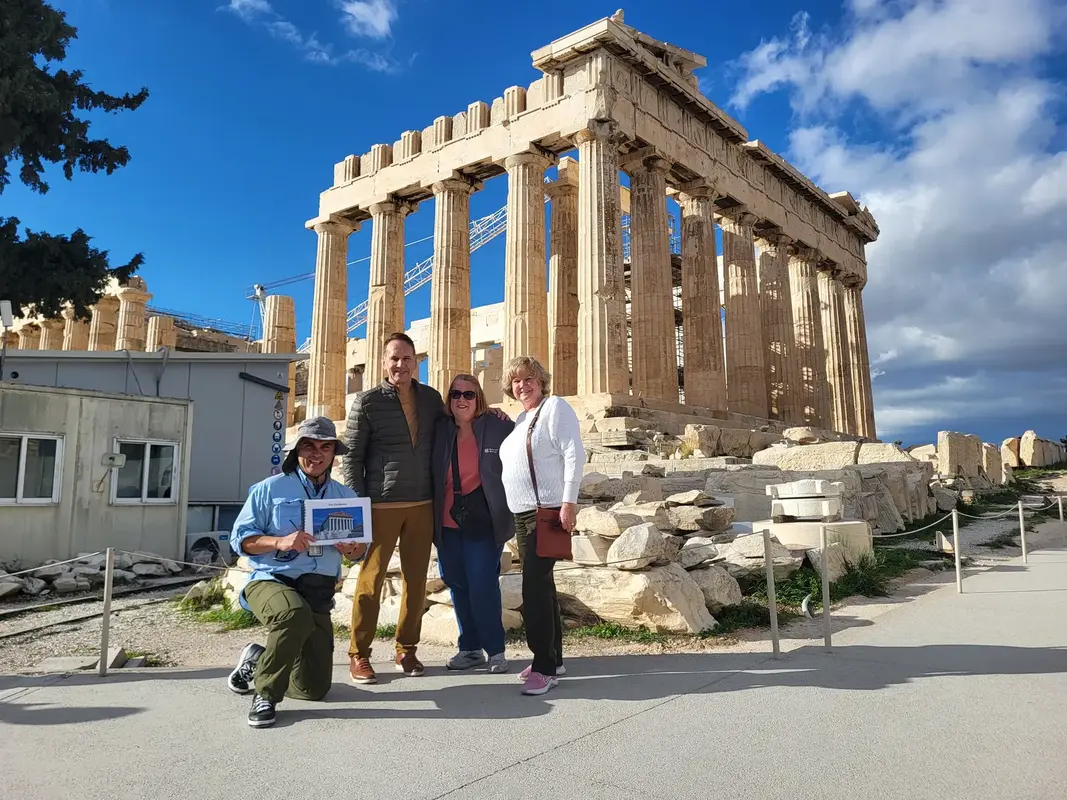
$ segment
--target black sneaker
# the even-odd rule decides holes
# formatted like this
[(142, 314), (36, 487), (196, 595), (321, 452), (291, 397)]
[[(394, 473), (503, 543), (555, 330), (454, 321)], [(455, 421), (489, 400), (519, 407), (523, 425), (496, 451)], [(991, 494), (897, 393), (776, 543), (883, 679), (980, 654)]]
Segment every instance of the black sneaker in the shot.
[(246, 694), (251, 691), (257, 662), (265, 650), (260, 644), (250, 643), (243, 649), (236, 667), (228, 678), (228, 686), (235, 694)]
[(261, 695), (255, 694), (253, 701), (248, 717), (248, 725), (258, 728), (272, 726), (276, 720), (275, 702)]

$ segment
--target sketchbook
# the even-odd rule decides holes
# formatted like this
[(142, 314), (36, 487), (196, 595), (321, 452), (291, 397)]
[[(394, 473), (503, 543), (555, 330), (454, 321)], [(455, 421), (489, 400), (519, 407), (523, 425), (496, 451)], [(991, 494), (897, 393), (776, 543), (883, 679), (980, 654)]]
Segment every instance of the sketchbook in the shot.
[(350, 542), (369, 544), (372, 540), (371, 507), (369, 498), (343, 498), (339, 499), (317, 499), (304, 501), (304, 530), (311, 534), (319, 545), (327, 545)]

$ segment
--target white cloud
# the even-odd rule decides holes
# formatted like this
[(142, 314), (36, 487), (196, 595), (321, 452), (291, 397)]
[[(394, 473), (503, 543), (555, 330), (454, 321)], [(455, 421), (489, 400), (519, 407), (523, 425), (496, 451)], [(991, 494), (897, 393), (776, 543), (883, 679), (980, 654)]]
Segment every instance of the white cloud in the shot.
[[(882, 230), (880, 240), (868, 247), (869, 282), (864, 294), (872, 360), (882, 373), (875, 385), (879, 434), (891, 437), (932, 426), (965, 426), (967, 419), (988, 419), (1008, 407), (1050, 414), (1049, 387), (1063, 388), (1058, 366), (1067, 356), (1067, 173), (1066, 129), (1060, 104), (1065, 87), (1049, 77), (1044, 63), (1060, 51), (1067, 14), (1052, 0), (903, 0), (893, 4), (851, 0), (840, 30), (811, 32), (806, 14), (796, 17), (790, 37), (767, 40), (743, 57), (733, 102), (742, 108), (759, 94), (785, 89), (797, 116), (789, 137), (789, 158), (827, 190), (850, 190), (872, 209)], [(866, 142), (841, 122), (871, 116), (884, 134)]]
[(278, 13), (267, 0), (230, 0), (229, 4), (218, 9), (233, 13), (249, 25), (262, 26), (273, 37), (291, 45), (301, 52), (307, 61), (327, 65), (337, 65), (347, 63), (355, 63), (377, 72), (394, 72), (399, 66), (390, 58), (380, 53), (371, 52), (363, 48), (347, 50), (337, 54), (331, 44), (322, 42), (314, 32), (306, 34), (295, 24)]
[(391, 33), (391, 28), (397, 17), (396, 5), (394, 0), (344, 0), (340, 5), (342, 13), (342, 20), (348, 30), (352, 35), (378, 39), (387, 38)]

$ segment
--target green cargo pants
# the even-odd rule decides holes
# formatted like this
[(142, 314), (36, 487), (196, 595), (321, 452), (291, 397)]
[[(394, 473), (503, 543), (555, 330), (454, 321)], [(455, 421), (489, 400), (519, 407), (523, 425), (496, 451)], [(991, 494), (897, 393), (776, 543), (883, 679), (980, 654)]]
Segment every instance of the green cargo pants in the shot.
[(266, 627), (267, 635), (264, 652), (257, 663), (254, 685), (255, 692), (277, 703), (285, 697), (317, 701), (326, 695), (332, 684), (334, 637), (331, 615), (315, 614), (296, 590), (275, 580), (257, 580), (248, 584), (243, 594), (253, 615)]

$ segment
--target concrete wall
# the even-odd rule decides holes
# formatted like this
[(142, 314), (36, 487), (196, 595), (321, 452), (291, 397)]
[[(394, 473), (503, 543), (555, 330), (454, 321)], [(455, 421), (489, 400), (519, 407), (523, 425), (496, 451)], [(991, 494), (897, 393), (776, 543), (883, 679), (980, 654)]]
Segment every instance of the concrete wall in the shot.
[[(50, 558), (62, 559), (112, 546), (123, 549), (179, 557), (184, 551), (184, 542), (192, 413), (192, 403), (186, 400), (122, 396), (91, 391), (14, 385), (0, 382), (0, 434), (38, 433), (60, 436), (63, 444), (58, 466), (61, 478), (58, 502), (38, 505), (0, 505), (0, 560), (16, 560), (32, 565)], [(111, 501), (112, 471), (101, 463), (104, 455), (116, 451), (115, 438), (172, 442), (178, 445), (174, 495), (168, 503), (123, 505)]]

